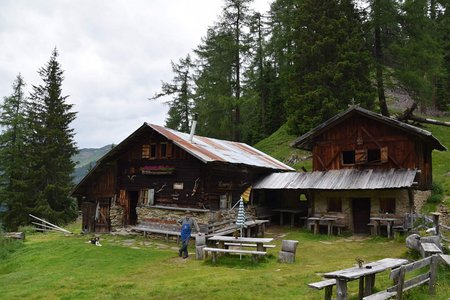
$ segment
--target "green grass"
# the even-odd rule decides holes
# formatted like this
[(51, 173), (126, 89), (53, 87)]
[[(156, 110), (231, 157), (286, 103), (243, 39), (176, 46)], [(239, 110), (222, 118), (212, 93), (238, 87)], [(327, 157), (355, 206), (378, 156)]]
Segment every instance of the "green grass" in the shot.
[[(238, 256), (220, 257), (216, 265), (212, 265), (210, 261), (197, 261), (192, 256), (185, 260), (177, 256), (177, 244), (136, 237), (132, 247), (123, 245), (131, 242), (132, 237), (103, 236), (101, 242), (103, 246), (99, 247), (86, 243), (88, 237), (79, 235), (67, 236), (56, 234), (40, 234), (28, 236), (25, 243), (0, 261), (0, 294), (2, 299), (216, 299), (323, 299), (323, 291), (309, 289), (306, 284), (320, 280), (322, 273), (352, 266), (358, 256), (368, 261), (389, 257), (408, 257), (404, 242), (382, 238), (364, 238), (315, 236), (308, 232), (272, 226), (268, 228), (268, 236), (274, 237), (277, 248), (269, 250), (269, 256), (259, 263), (254, 263), (245, 255), (241, 261)], [(404, 299), (447, 299), (450, 294), (450, 271), (440, 269), (437, 294), (431, 298), (424, 289), (419, 289)], [(295, 264), (283, 264), (276, 262), (282, 239), (291, 239), (300, 240)], [(388, 279), (388, 271), (377, 275), (376, 287), (385, 288), (393, 284)], [(350, 299), (357, 299), (357, 281), (349, 283)]]

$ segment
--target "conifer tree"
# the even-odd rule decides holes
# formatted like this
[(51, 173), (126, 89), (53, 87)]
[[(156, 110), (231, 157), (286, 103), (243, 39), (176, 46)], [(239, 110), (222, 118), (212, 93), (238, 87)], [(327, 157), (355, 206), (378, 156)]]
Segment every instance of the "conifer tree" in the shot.
[(365, 41), (365, 33), (361, 30), (362, 26), (361, 16), (351, 0), (303, 0), (296, 11), (294, 39), (296, 47), (294, 59), (295, 77), (297, 88), (292, 98), (288, 100), (288, 123), (291, 130), (296, 134), (303, 133), (347, 108), (352, 102), (358, 103), (367, 108), (372, 109), (374, 101), (374, 96), (369, 76), (370, 56)]
[(28, 152), (31, 172), (30, 179), (33, 192), (30, 196), (34, 198), (35, 208), (35, 213), (47, 219), (51, 222), (60, 223), (72, 220), (76, 217), (76, 208), (75, 201), (68, 195), (73, 187), (72, 175), (75, 165), (71, 158), (77, 151), (73, 130), (70, 125), (77, 115), (72, 110), (73, 105), (66, 102), (67, 96), (62, 96), (63, 71), (58, 60), (58, 53), (55, 48), (48, 63), (38, 71), (43, 83), (33, 87), (33, 91), (30, 96), (30, 100), (27, 109), (28, 121), (31, 131), (28, 142), (30, 147)]
[(185, 59), (180, 59), (178, 63), (171, 63), (174, 76), (171, 83), (163, 82), (162, 85), (162, 91), (150, 99), (154, 100), (166, 96), (170, 96), (173, 98), (165, 103), (169, 105), (168, 117), (166, 120), (166, 126), (173, 129), (179, 130), (183, 132), (189, 132), (190, 118), (192, 116), (193, 104), (193, 69), (194, 65), (189, 54)]
[(30, 210), (33, 206), (32, 202), (28, 196), (28, 186), (27, 177), (29, 168), (27, 164), (26, 155), (28, 147), (26, 143), (26, 138), (29, 133), (26, 126), (26, 120), (25, 111), (26, 99), (24, 96), (24, 91), (25, 83), (20, 73), (13, 84), (13, 93), (9, 97), (5, 97), (3, 103), (0, 108), (1, 112), (0, 117), (0, 124), (3, 130), (0, 136), (0, 204), (6, 206), (6, 211), (0, 217), (7, 228), (11, 230), (16, 230), (19, 225), (26, 224)]

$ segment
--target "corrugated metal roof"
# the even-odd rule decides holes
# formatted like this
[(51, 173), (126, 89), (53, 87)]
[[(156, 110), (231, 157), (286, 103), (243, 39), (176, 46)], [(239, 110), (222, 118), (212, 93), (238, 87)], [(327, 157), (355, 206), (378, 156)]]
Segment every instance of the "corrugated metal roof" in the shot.
[(431, 144), (433, 148), (442, 151), (447, 151), (446, 147), (440, 143), (438, 139), (433, 136), (431, 132), (394, 119), (362, 108), (358, 106), (352, 106), (333, 117), (301, 136), (291, 143), (291, 146), (307, 150), (312, 150), (314, 138), (332, 126), (341, 122), (356, 113), (389, 125), (404, 131), (413, 135), (418, 136), (426, 140)]
[(299, 172), (276, 173), (271, 174), (261, 179), (253, 185), (253, 189), (305, 189), (328, 190), (382, 189), (405, 188), (413, 186), (416, 170), (397, 169), (385, 170), (377, 170), (369, 169), (365, 170), (347, 169), (340, 170), (321, 171), (298, 173)]
[(280, 170), (293, 171), (294, 169), (270, 156), (244, 143), (235, 142), (205, 137), (194, 135), (192, 143), (189, 140), (189, 134), (184, 133), (157, 125), (145, 123), (150, 127), (171, 141), (178, 146), (205, 163), (218, 161), (219, 162), (225, 162), (235, 164), (243, 164), (253, 166), (275, 169)]

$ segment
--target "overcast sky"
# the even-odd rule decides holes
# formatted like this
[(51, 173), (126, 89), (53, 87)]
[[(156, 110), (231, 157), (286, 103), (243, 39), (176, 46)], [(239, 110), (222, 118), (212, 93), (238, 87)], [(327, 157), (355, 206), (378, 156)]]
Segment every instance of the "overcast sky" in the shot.
[[(75, 140), (80, 148), (97, 148), (107, 144), (120, 142), (145, 122), (163, 125), (169, 107), (159, 102), (146, 100), (160, 90), (161, 81), (170, 81), (172, 77), (170, 61), (175, 62), (184, 57), (199, 45), (201, 38), (205, 36), (207, 27), (212, 25), (221, 12), (223, 0), (17, 0), (0, 0), (0, 100), (12, 93), (12, 83), (20, 72), (25, 79), (27, 94), (31, 91), (31, 86), (43, 83), (36, 72), (48, 62), (54, 47), (59, 50), (59, 60), (64, 71), (63, 95), (69, 95), (67, 101), (74, 104), (74, 110), (78, 112), (77, 119), (71, 124), (76, 133)], [(262, 13), (269, 9), (269, 0), (256, 0), (254, 7)]]

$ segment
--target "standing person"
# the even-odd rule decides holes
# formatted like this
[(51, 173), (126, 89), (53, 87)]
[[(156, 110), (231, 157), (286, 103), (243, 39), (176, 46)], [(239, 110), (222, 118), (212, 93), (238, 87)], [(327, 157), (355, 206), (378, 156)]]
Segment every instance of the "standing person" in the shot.
[(178, 220), (178, 223), (181, 224), (181, 240), (182, 244), (179, 250), (179, 257), (183, 256), (183, 258), (187, 258), (188, 256), (188, 246), (191, 234), (191, 230), (194, 225), (196, 231), (200, 236), (199, 230), (200, 232), (199, 227), (196, 221), (193, 217), (190, 211), (186, 211), (186, 216)]

